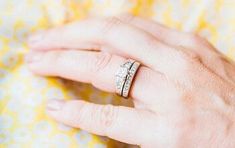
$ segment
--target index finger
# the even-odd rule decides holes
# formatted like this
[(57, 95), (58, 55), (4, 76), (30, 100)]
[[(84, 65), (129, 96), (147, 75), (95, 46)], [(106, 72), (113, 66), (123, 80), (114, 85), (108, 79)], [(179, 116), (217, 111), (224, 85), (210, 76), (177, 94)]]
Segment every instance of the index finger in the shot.
[(131, 58), (139, 61), (143, 64), (155, 70), (162, 72), (169, 72), (165, 65), (175, 65), (175, 61), (179, 61), (178, 57), (179, 53), (174, 49), (164, 44), (156, 39), (148, 33), (132, 26), (124, 23), (115, 17), (110, 19), (90, 19), (77, 22), (58, 28), (47, 31), (43, 33), (38, 34), (30, 39), (30, 47), (33, 49), (47, 49), (45, 50), (51, 49), (66, 48), (87, 49), (104, 50), (103, 47), (108, 46), (113, 48), (105, 48), (109, 50), (108, 52), (120, 55), (127, 58)]

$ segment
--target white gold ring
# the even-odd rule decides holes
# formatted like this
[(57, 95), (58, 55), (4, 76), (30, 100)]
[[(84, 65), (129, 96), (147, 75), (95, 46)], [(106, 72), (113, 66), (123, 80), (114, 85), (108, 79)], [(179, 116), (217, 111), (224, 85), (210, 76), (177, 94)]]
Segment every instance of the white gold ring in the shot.
[(134, 60), (130, 59), (128, 59), (125, 63), (121, 65), (117, 72), (116, 77), (116, 93), (121, 96), (127, 98), (129, 94), (131, 88), (132, 82), (140, 65), (140, 63)]

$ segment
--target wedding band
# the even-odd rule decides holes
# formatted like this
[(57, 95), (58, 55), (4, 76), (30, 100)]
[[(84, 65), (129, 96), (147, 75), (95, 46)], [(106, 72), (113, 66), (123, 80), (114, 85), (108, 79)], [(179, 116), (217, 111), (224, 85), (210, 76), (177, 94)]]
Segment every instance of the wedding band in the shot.
[(129, 94), (131, 88), (132, 82), (138, 69), (140, 65), (140, 63), (134, 60), (130, 59), (128, 59), (125, 63), (121, 65), (117, 72), (116, 77), (116, 93), (121, 96), (125, 98), (127, 98)]
[(121, 96), (125, 97), (126, 98), (128, 97), (131, 86), (136, 73), (140, 65), (140, 63), (135, 61), (130, 69), (128, 74), (127, 77), (127, 78), (124, 84)]

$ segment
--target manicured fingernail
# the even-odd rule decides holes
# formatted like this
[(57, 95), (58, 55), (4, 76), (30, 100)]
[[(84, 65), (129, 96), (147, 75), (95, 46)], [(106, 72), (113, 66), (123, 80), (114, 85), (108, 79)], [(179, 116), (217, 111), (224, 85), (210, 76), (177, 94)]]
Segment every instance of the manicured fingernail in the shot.
[(27, 63), (31, 63), (39, 61), (42, 57), (43, 55), (43, 53), (35, 52), (31, 52), (33, 53), (30, 53), (25, 56), (25, 60)]
[(51, 111), (56, 111), (61, 109), (65, 102), (64, 100), (54, 99), (50, 99), (49, 101), (48, 99), (47, 105), (47, 109)]

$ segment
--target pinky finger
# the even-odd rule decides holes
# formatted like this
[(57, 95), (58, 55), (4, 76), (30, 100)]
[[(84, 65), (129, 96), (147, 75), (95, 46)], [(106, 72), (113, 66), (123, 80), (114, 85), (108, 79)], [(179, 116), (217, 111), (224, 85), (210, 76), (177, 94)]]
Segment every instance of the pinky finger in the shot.
[(143, 124), (143, 119), (141, 114), (145, 117), (145, 113), (141, 113), (133, 108), (126, 107), (122, 106), (102, 105), (94, 104), (79, 100), (66, 101), (53, 99), (49, 101), (47, 105), (47, 110), (48, 114), (56, 120), (70, 126), (80, 128), (87, 131), (98, 135), (107, 136), (111, 138), (125, 143), (141, 145), (141, 141), (148, 137), (145, 135), (151, 135), (146, 129), (146, 124)]

